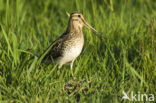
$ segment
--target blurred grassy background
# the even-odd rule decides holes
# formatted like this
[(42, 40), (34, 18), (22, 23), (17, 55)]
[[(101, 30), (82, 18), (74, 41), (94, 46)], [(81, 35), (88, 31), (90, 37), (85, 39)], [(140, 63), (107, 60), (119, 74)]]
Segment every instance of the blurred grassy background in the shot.
[[(68, 103), (79, 102), (87, 102), (116, 103), (120, 102), (124, 103), (131, 102), (126, 100), (125, 101), (121, 101), (123, 95), (121, 91), (126, 91), (128, 95), (133, 91), (137, 94), (139, 90), (141, 93), (152, 94), (156, 94), (156, 39), (156, 0), (79, 0), (6, 0), (0, 0), (0, 102), (28, 102), (33, 103), (37, 102), (42, 103), (52, 102), (57, 103), (64, 102)], [(90, 31), (85, 28), (83, 30), (85, 41), (84, 49), (81, 54), (74, 63), (74, 73), (80, 83), (78, 87), (74, 89), (72, 87), (65, 90), (65, 85), (71, 81), (69, 66), (64, 66), (58, 70), (55, 64), (47, 65), (41, 64), (40, 66), (36, 65), (36, 58), (29, 60), (34, 54), (39, 55), (49, 46), (49, 44), (62, 34), (66, 29), (69, 17), (65, 14), (67, 12), (71, 13), (75, 11), (81, 12), (84, 16), (86, 21), (104, 35), (107, 39), (101, 41)]]

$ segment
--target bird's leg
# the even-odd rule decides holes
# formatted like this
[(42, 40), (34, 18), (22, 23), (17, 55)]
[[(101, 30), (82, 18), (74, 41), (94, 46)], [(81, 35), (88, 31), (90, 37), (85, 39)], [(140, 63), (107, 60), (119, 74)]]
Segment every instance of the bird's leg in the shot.
[(72, 70), (73, 66), (74, 59), (70, 64), (70, 71), (73, 79), (76, 80), (76, 78), (75, 78)]

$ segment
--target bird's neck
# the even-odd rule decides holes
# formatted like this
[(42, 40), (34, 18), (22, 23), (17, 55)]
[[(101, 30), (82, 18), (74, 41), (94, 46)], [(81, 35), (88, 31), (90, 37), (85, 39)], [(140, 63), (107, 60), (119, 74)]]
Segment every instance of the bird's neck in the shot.
[(67, 31), (70, 32), (75, 32), (79, 33), (82, 32), (82, 27), (79, 23), (75, 22), (71, 22), (68, 24)]

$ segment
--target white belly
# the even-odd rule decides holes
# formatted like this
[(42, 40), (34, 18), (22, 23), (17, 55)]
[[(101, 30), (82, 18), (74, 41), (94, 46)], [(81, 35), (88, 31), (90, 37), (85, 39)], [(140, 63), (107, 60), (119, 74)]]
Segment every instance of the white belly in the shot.
[(71, 47), (66, 49), (64, 52), (62, 57), (61, 57), (57, 63), (61, 66), (58, 67), (60, 67), (64, 64), (69, 63), (77, 58), (80, 54), (82, 50), (84, 42), (83, 38), (79, 41), (77, 41), (76, 45), (72, 46)]
[(80, 54), (82, 50), (83, 47), (82, 43), (81, 45), (75, 46), (74, 46), (65, 52), (64, 53), (64, 60), (65, 58), (67, 62), (69, 62), (77, 58)]

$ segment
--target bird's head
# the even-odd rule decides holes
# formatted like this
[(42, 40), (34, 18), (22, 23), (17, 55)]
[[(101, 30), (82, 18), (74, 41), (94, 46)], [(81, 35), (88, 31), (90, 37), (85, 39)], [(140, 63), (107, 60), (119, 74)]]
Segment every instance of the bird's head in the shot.
[(86, 22), (82, 14), (77, 12), (72, 12), (74, 13), (71, 13), (68, 25), (68, 29), (66, 30), (70, 31), (75, 30), (81, 31), (84, 26), (91, 30), (93, 32), (97, 35), (101, 35), (99, 36), (103, 37), (103, 35), (99, 33), (91, 26)]
[(84, 26), (88, 28), (89, 29), (90, 29), (94, 32), (98, 32), (86, 22), (82, 14), (77, 12), (73, 12), (75, 13), (71, 13), (69, 21), (69, 25), (67, 26), (70, 26), (71, 29), (82, 29)]
[(70, 29), (75, 30), (73, 29), (79, 30), (80, 29), (81, 30), (85, 24), (83, 23), (85, 22), (84, 18), (82, 14), (77, 12), (73, 12), (75, 13), (71, 13), (69, 21), (69, 25), (67, 26), (70, 26)]

